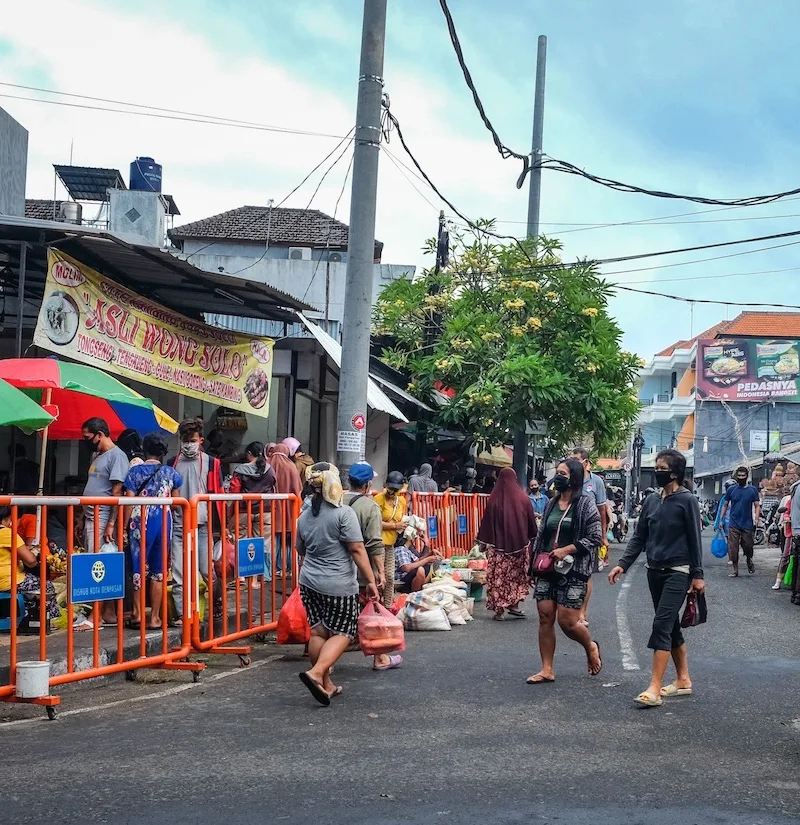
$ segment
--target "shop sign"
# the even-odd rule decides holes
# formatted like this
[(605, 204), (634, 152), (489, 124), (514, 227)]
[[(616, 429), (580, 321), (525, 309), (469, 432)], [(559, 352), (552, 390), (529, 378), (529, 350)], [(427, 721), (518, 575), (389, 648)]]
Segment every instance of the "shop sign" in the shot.
[(768, 434), (766, 430), (750, 430), (750, 452), (779, 452), (781, 448), (781, 433), (778, 431), (770, 431)]
[(77, 361), (100, 368), (118, 377), (130, 379), (239, 411), (267, 417), (272, 376), (272, 340), (255, 338), (198, 322), (140, 296), (58, 250), (48, 251), (48, 272), (44, 296), (34, 336), (35, 345)]
[(707, 401), (759, 401), (776, 400), (795, 403), (800, 402), (800, 339), (771, 339), (725, 338), (699, 340), (697, 363), (697, 399)]
[(109, 552), (107, 553), (73, 553), (70, 557), (70, 603), (77, 604), (98, 601), (109, 601), (125, 598), (125, 557), (123, 552)]
[(468, 531), (468, 522), (466, 514), (459, 514), (458, 517), (457, 527), (459, 535), (466, 535)]
[(248, 537), (238, 539), (238, 576), (244, 578), (257, 576), (264, 573), (265, 561), (265, 538)]

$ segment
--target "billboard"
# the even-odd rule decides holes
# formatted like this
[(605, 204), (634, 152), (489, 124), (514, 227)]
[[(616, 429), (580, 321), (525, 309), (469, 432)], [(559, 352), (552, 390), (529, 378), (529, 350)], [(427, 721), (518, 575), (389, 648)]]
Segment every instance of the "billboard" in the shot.
[(34, 336), (35, 345), (79, 362), (100, 368), (112, 374), (258, 416), (268, 417), (272, 372), (272, 340), (255, 338), (208, 325), (175, 312), (136, 294), (60, 251), (49, 249), (46, 286)]
[(800, 402), (800, 390), (797, 383), (800, 378), (800, 340), (792, 339), (721, 338), (698, 340), (696, 393), (699, 401), (750, 401), (761, 402), (771, 400), (786, 402)]

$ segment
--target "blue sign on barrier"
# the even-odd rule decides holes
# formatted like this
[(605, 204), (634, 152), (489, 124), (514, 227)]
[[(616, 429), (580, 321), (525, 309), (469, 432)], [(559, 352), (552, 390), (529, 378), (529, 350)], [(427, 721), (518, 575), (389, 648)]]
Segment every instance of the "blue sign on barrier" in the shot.
[(438, 539), (438, 516), (428, 516), (427, 520), (428, 530), (428, 537), (431, 539)]
[(84, 553), (70, 555), (70, 602), (74, 604), (87, 602), (116, 600), (124, 598), (125, 590), (125, 555), (121, 552), (109, 553)]
[(467, 516), (463, 514), (458, 515), (458, 535), (466, 535), (468, 531), (468, 525)]
[(253, 537), (239, 538), (238, 545), (238, 577), (251, 577), (260, 575), (264, 573), (265, 542), (264, 538)]

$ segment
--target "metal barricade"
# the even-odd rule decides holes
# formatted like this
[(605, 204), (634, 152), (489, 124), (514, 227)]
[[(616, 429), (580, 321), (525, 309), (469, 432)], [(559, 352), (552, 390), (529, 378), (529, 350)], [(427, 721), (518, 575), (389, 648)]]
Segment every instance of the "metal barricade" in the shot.
[(439, 493), (425, 493), (415, 492), (412, 497), (412, 513), (426, 520), (429, 545), (447, 558), (468, 554), (474, 543), (486, 506), (488, 495), (482, 494), (449, 492)]
[[(296, 524), (300, 508), (300, 498), (291, 494), (206, 494), (193, 497), (190, 503), (197, 551), (196, 563), (191, 566), (191, 585), (192, 646), (196, 651), (237, 654), (243, 666), (249, 665), (250, 646), (230, 644), (252, 637), (257, 637), (276, 629), (279, 610), (297, 584), (298, 564), (293, 545)], [(206, 589), (205, 609), (201, 612), (201, 579)]]
[[(59, 631), (50, 632), (48, 602), (56, 590), (48, 575), (49, 547), (42, 541), (38, 562), (38, 584), (22, 572), (10, 576), (8, 664), (5, 679), (0, 666), (0, 701), (27, 702), (46, 706), (51, 719), (61, 699), (52, 695), (24, 698), (16, 696), (17, 666), (21, 659), (38, 653), (38, 661), (59, 662), (61, 672), (50, 673), (49, 687), (124, 672), (129, 676), (140, 667), (189, 670), (197, 681), (205, 664), (187, 661), (191, 650), (191, 613), (186, 605), (179, 619), (180, 630), (170, 635), (167, 583), (171, 551), (180, 552), (184, 569), (189, 569), (191, 532), (187, 531), (181, 544), (170, 547), (172, 535), (163, 525), (171, 523), (174, 512), (184, 524), (191, 524), (192, 514), (188, 501), (179, 498), (23, 497), (0, 497), (0, 505), (11, 508), (11, 531), (9, 573), (20, 570), (20, 552), (28, 536), (47, 537), (50, 513), (60, 512), (66, 537), (66, 623), (63, 637)], [(132, 556), (138, 556), (141, 587), (134, 593), (138, 603), (140, 620), (137, 634), (126, 634), (124, 601)], [(154, 567), (160, 567), (163, 578), (160, 597), (161, 627), (147, 627), (147, 580)], [(38, 618), (38, 646), (26, 641), (20, 621), (20, 594), (24, 605), (38, 601), (34, 615), (26, 619), (28, 626)], [(152, 543), (148, 554), (147, 527), (153, 514), (161, 524), (160, 541)], [(76, 550), (77, 508), (83, 508), (84, 526), (81, 541), (83, 552)], [(124, 548), (126, 536), (139, 546), (103, 553), (105, 538), (113, 538), (117, 548)], [(140, 526), (133, 531), (130, 518), (140, 516)], [(104, 627), (104, 623), (117, 627), (113, 637)], [(76, 610), (84, 619), (76, 627)], [(179, 645), (172, 644), (179, 632)], [(113, 529), (105, 529), (114, 519)]]

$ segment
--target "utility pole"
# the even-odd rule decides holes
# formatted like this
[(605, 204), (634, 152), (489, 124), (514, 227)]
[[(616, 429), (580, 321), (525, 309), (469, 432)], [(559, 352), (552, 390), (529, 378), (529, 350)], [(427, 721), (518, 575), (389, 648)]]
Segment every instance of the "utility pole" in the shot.
[[(538, 241), (541, 192), (541, 169), (539, 165), (541, 161), (543, 138), (547, 39), (545, 35), (539, 35), (538, 42), (535, 91), (532, 144), (532, 168), (530, 174), (527, 226), (527, 237)], [(514, 431), (513, 451), (514, 455), (514, 468), (521, 486), (527, 487), (527, 479), (528, 435), (525, 426)]]
[(387, 0), (364, 0), (363, 22), (357, 104), (346, 281), (346, 300), (343, 321), (342, 349), (337, 422), (337, 463), (343, 478), (350, 465), (363, 459), (365, 454), (372, 304), (378, 164), (380, 150), (384, 55)]

